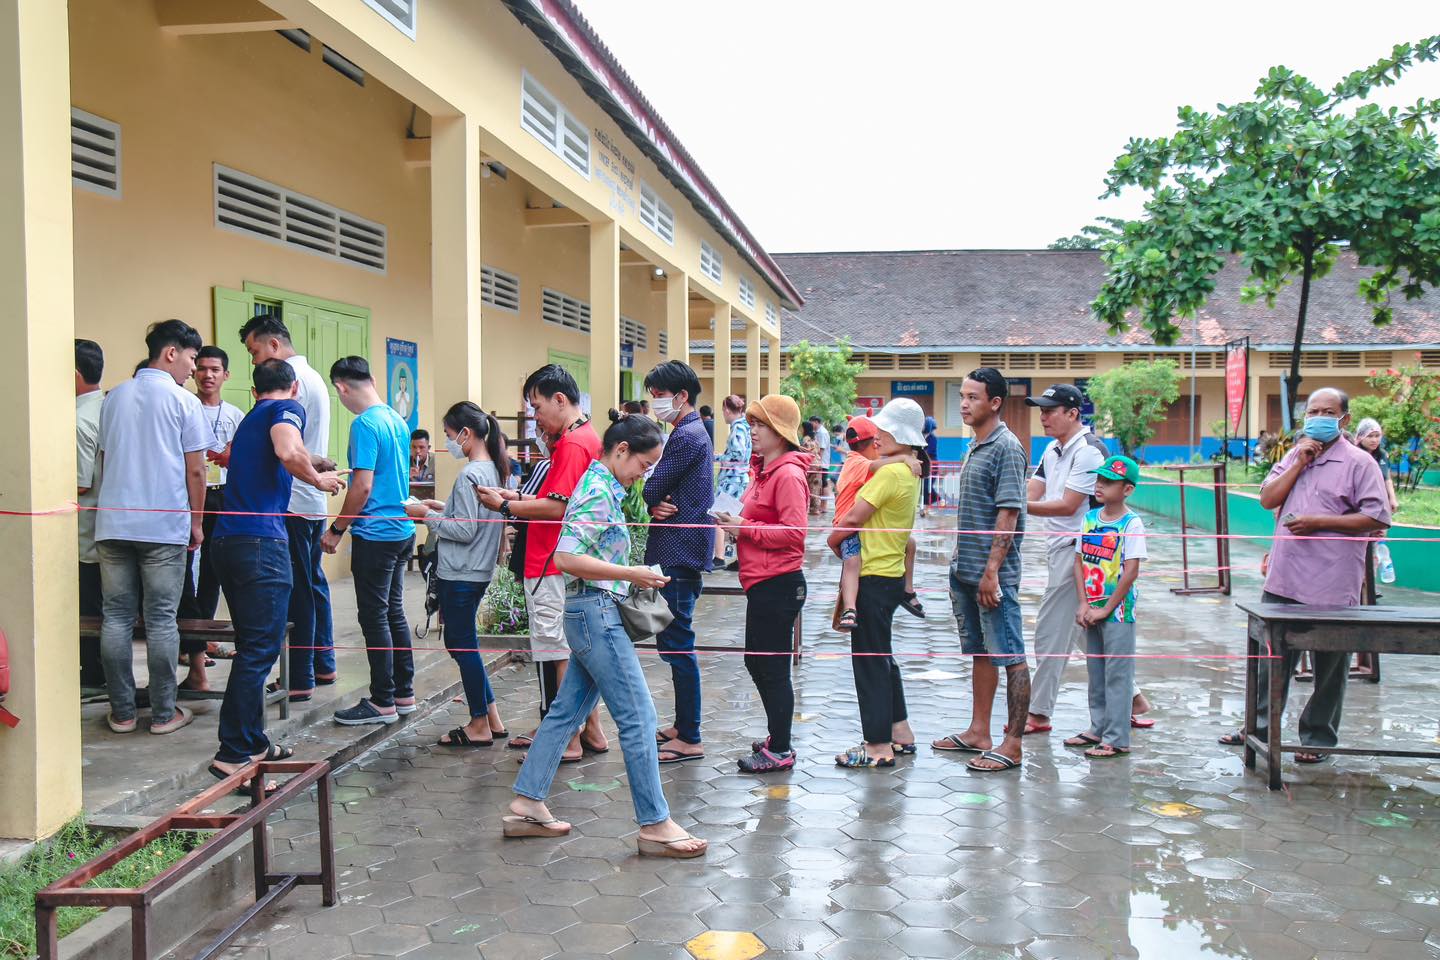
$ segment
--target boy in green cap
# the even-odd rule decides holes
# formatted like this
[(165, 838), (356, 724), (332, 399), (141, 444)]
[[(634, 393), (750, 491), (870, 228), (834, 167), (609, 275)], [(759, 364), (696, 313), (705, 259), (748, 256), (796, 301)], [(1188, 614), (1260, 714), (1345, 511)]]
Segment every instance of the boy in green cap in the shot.
[(1086, 513), (1076, 547), (1075, 573), (1080, 604), (1075, 621), (1085, 630), (1091, 728), (1064, 741), (1067, 746), (1086, 747), (1085, 755), (1095, 760), (1128, 754), (1135, 666), (1135, 608), (1139, 593), (1135, 588), (1141, 561), (1147, 557), (1143, 521), (1127, 507), (1126, 501), (1140, 480), (1140, 470), (1133, 459), (1115, 454), (1096, 469), (1095, 497), (1102, 505)]

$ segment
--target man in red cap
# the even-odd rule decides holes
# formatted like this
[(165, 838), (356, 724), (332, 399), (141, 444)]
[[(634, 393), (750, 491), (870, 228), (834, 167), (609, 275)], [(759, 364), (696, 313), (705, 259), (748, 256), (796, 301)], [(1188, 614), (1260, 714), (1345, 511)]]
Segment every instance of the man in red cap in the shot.
[[(921, 464), (914, 455), (902, 454), (880, 457), (874, 442), (878, 432), (874, 421), (864, 416), (856, 416), (849, 420), (845, 433), (845, 440), (849, 450), (836, 483), (835, 516), (837, 523), (852, 507), (859, 491), (875, 472), (891, 463), (905, 463), (917, 477), (921, 476)], [(856, 608), (861, 562), (861, 544), (858, 532), (851, 532), (841, 543), (837, 552), (842, 560), (842, 574), (836, 628), (843, 632), (852, 632), (857, 622)], [(904, 607), (914, 615), (923, 618), (924, 612), (914, 591), (913, 582), (915, 543), (912, 537), (906, 547)]]

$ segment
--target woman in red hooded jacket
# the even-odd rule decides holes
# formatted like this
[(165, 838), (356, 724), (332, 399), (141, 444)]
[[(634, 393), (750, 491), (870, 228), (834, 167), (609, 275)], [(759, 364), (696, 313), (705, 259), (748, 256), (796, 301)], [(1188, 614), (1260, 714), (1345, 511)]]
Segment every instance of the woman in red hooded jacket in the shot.
[(769, 736), (752, 744), (753, 755), (738, 761), (742, 772), (759, 773), (793, 768), (796, 756), (790, 741), (794, 702), (790, 669), (791, 639), (795, 622), (803, 606), (808, 588), (802, 571), (809, 501), (807, 471), (814, 457), (799, 448), (800, 409), (792, 398), (769, 394), (747, 406), (756, 474), (745, 494), (740, 518), (722, 514), (717, 520), (736, 541), (740, 582), (746, 593), (745, 664), (761, 697), (767, 716)]

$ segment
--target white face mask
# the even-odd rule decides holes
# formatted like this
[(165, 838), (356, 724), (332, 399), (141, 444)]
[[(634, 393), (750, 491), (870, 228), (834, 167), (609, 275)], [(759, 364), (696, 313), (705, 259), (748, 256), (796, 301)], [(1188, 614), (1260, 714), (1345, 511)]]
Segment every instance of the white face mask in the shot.
[(449, 452), (455, 459), (460, 460), (466, 459), (466, 455), (457, 438), (446, 437), (446, 447)]
[(662, 422), (669, 422), (676, 413), (674, 397), (656, 397), (651, 400), (651, 413)]

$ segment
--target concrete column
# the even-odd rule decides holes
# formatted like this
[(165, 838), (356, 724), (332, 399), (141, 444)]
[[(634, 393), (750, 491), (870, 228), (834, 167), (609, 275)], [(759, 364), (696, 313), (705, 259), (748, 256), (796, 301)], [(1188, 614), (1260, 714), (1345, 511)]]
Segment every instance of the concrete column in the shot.
[(1262, 386), (1262, 378), (1258, 363), (1261, 355), (1251, 350), (1248, 390), (1249, 409), (1248, 414), (1249, 435), (1252, 439), (1258, 437), (1260, 430), (1265, 426), (1266, 406), (1265, 393)]
[(768, 343), (769, 361), (768, 384), (765, 390), (767, 394), (780, 394), (780, 385), (782, 380), (781, 363), (781, 341), (779, 337), (767, 337)]
[(69, 48), (67, 4), (47, 0), (0, 0), (0, 61), (9, 65), (0, 82), (0, 291), (4, 291), (7, 346), (0, 354), (0, 401), (7, 413), (0, 423), (0, 484), (7, 510), (53, 514), (1, 518), (5, 549), (0, 552), (0, 607), (10, 655), (11, 692), (3, 706), (21, 720), (14, 729), (0, 726), (0, 837), (35, 839), (51, 834), (81, 810), (81, 749), (78, 674), (77, 528), (73, 509), (75, 465), (73, 371), (74, 301), (69, 122)]
[(761, 380), (761, 331), (758, 325), (752, 321), (747, 321), (746, 334), (746, 401), (758, 400), (762, 395)]
[[(434, 432), (447, 408), (466, 399), (481, 404), (482, 342), (480, 218), (480, 152), (478, 127), (466, 116), (434, 117), (431, 138), (432, 319), (435, 384), (429, 411), (429, 423), (421, 424)], [(462, 464), (446, 454), (436, 458), (436, 496), (443, 501)], [(443, 453), (443, 436), (433, 436), (433, 442)]]
[(666, 359), (675, 359), (689, 363), (689, 318), (688, 275), (678, 271), (667, 271), (665, 297), (665, 310), (668, 347)]
[(591, 318), (590, 347), (590, 389), (593, 414), (602, 425), (607, 410), (618, 405), (619, 399), (620, 294), (619, 229), (615, 222), (609, 220), (589, 225), (590, 253), (589, 257)]
[[(715, 304), (714, 315), (714, 394), (717, 402), (732, 393), (731, 362), (731, 307), (729, 303)], [(715, 449), (723, 452), (728, 441), (728, 424), (718, 415), (715, 419)]]

